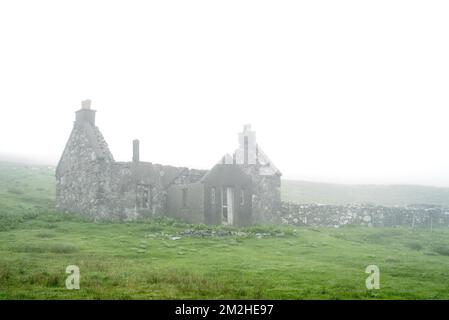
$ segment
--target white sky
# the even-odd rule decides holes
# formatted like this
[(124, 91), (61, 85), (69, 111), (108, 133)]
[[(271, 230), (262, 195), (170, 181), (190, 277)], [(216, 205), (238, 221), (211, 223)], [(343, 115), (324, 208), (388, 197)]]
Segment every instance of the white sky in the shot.
[(245, 123), (250, 123), (257, 132), (258, 141), (286, 178), (346, 183), (407, 183), (449, 186), (449, 1), (243, 1), (92, 1), (14, 1), (0, 1), (0, 153), (22, 155), (57, 162), (71, 130), (76, 111), (82, 99), (92, 99), (92, 107), (97, 110), (97, 122), (117, 160), (131, 160), (133, 138), (141, 140), (141, 160), (208, 169), (226, 152), (232, 152), (237, 145), (237, 133)]

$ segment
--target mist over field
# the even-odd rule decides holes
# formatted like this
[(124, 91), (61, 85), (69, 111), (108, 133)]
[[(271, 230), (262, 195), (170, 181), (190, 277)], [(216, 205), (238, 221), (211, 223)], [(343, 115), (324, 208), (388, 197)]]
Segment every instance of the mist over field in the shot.
[(340, 205), (352, 203), (368, 203), (389, 206), (419, 204), (432, 204), (449, 206), (449, 188), (442, 188), (426, 186), (412, 185), (368, 185), (334, 184), (304, 181), (282, 180), (282, 196), (283, 200), (301, 203), (315, 203)]
[(268, 1), (228, 1), (222, 4), (203, 1), (163, 3), (134, 1), (132, 6), (119, 1), (79, 1), (72, 5), (50, 0), (43, 1), (5, 2), (0, 3), (0, 33), (3, 43), (0, 55), (2, 116), (0, 120), (0, 152), (53, 164), (57, 163), (70, 133), (75, 112), (81, 100), (92, 99), (92, 108), (98, 111), (98, 124), (118, 161), (131, 159), (131, 140), (140, 138), (142, 161), (206, 169), (236, 145), (236, 134), (244, 124), (251, 122), (265, 151), (282, 171), (285, 179), (307, 181), (353, 184), (405, 184), (449, 187), (448, 114), (449, 43), (445, 41), (449, 27), (447, 2), (441, 1), (379, 1), (373, 3), (354, 1), (335, 1), (313, 2), (283, 1), (281, 5)]

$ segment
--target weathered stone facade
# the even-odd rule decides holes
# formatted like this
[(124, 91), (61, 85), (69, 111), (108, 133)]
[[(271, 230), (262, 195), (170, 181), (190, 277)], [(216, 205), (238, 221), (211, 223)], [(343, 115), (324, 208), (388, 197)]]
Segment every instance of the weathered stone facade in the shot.
[[(73, 129), (56, 170), (56, 196), (57, 208), (62, 211), (75, 212), (90, 216), (95, 219), (110, 219), (123, 220), (141, 217), (166, 216), (179, 218), (194, 223), (221, 223), (243, 225), (279, 220), (281, 210), (280, 191), (280, 172), (269, 160), (255, 141), (255, 134), (247, 125), (239, 136), (240, 145), (232, 157), (227, 155), (210, 171), (169, 166), (139, 161), (139, 141), (133, 141), (133, 162), (119, 162), (115, 161), (104, 138), (95, 123), (95, 111), (90, 108), (90, 100), (82, 102), (82, 109), (77, 112)], [(220, 172), (232, 172), (232, 179)]]
[[(240, 166), (246, 174), (252, 178), (253, 184), (253, 195), (252, 199), (253, 211), (253, 223), (279, 222), (281, 210), (281, 196), (280, 192), (281, 180), (281, 173), (271, 161), (256, 141), (256, 133), (252, 131), (250, 125), (245, 125), (243, 131), (239, 135), (239, 148), (233, 153), (232, 161)], [(223, 162), (230, 161), (230, 155), (224, 155)]]

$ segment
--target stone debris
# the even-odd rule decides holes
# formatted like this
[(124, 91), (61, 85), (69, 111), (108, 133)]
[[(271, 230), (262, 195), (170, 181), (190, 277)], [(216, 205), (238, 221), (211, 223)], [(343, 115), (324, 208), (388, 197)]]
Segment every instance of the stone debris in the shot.
[[(284, 232), (277, 230), (263, 232), (249, 231), (245, 230), (245, 231), (240, 230), (206, 229), (208, 228), (202, 229), (196, 229), (190, 228), (182, 231), (177, 234), (183, 236), (204, 238), (217, 237), (215, 238), (226, 237), (240, 237), (244, 238), (244, 237), (248, 238), (253, 237), (257, 238), (276, 237), (285, 237), (286, 235)], [(294, 230), (292, 234), (296, 234), (296, 230)]]
[(229, 230), (224, 230), (204, 229), (187, 229), (179, 233), (181, 235), (193, 237), (207, 238), (208, 237), (220, 237), (239, 236), (245, 236), (248, 234), (245, 232)]

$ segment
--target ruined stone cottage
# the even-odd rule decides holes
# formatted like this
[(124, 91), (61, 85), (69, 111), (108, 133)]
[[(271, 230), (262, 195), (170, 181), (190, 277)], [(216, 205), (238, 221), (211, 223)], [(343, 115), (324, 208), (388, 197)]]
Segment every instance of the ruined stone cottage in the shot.
[(126, 220), (141, 217), (167, 216), (194, 223), (238, 225), (245, 225), (275, 221), (281, 210), (280, 189), (280, 180), (281, 174), (256, 142), (256, 135), (249, 125), (244, 126), (243, 132), (239, 133), (239, 146), (232, 156), (228, 153), (209, 171), (170, 166), (141, 161), (139, 155), (139, 140), (133, 140), (132, 162), (116, 162), (102, 134), (95, 124), (96, 111), (91, 109), (91, 100), (82, 101), (82, 108), (77, 111), (73, 128), (56, 170), (56, 201), (58, 210), (88, 215), (96, 219), (113, 219)]

